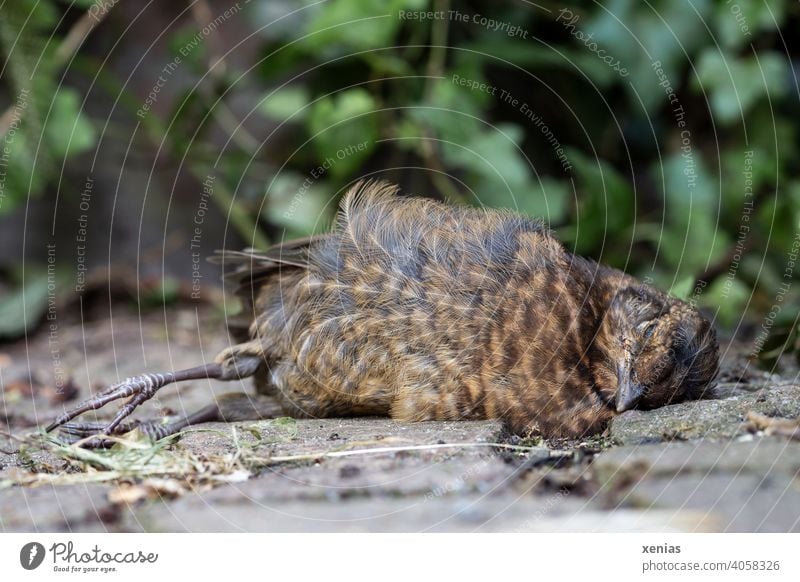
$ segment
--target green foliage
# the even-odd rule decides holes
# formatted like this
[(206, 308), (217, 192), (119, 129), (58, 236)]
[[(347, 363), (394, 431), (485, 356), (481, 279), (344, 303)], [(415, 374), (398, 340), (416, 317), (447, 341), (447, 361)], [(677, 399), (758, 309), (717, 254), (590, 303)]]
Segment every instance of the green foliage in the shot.
[(585, 29), (589, 33), (593, 33), (599, 45), (607, 48), (608, 53), (624, 59), (630, 72), (629, 85), (625, 88), (630, 90), (632, 99), (640, 100), (646, 109), (651, 110), (660, 106), (663, 93), (661, 87), (653, 81), (652, 62), (659, 61), (670, 79), (677, 83), (682, 71), (690, 65), (698, 47), (714, 43), (704, 25), (712, 8), (712, 0), (685, 0), (673, 1), (663, 0), (644, 4), (636, 0), (614, 0), (602, 8), (595, 8), (587, 15)]
[(685, 300), (690, 298), (695, 286), (695, 282), (694, 277), (691, 276), (685, 277), (681, 280), (676, 282), (669, 291), (670, 294), (680, 299)]
[[(378, 125), (375, 101), (369, 92), (358, 87), (321, 99), (312, 105), (307, 125), (311, 139), (320, 160), (335, 159), (330, 168), (331, 174), (337, 178), (348, 176), (361, 166), (374, 148), (378, 133)], [(361, 143), (367, 144), (365, 149), (350, 154), (348, 148)]]
[(311, 19), (305, 31), (309, 38), (303, 43), (307, 53), (332, 55), (361, 50), (369, 50), (389, 45), (393, 39), (400, 25), (400, 21), (395, 16), (399, 10), (423, 10), (427, 4), (426, 0), (390, 0), (382, 2), (371, 0), (332, 0), (317, 7), (315, 16)]
[(10, 296), (5, 298), (0, 304), (0, 339), (7, 339), (19, 337), (32, 328), (39, 322), (47, 306), (48, 296), (48, 281), (45, 273), (40, 273), (39, 276), (30, 277), (26, 285), (20, 287)]
[(57, 158), (69, 157), (88, 150), (95, 144), (97, 136), (94, 127), (80, 111), (81, 98), (78, 92), (72, 89), (63, 88), (54, 95), (51, 110), (45, 125), (45, 136), (51, 152)]
[(332, 193), (327, 190), (324, 185), (304, 185), (304, 178), (300, 175), (293, 172), (286, 172), (276, 176), (268, 186), (267, 195), (263, 212), (264, 218), (273, 224), (282, 225), (286, 231), (284, 237), (292, 238), (326, 231), (329, 227), (335, 210)]
[(732, 2), (723, 1), (715, 3), (713, 20), (716, 28), (716, 37), (725, 49), (733, 50), (738, 49), (747, 44), (749, 37), (742, 32), (740, 22), (746, 23), (752, 34), (773, 32), (784, 23), (786, 12), (786, 0), (772, 0), (768, 2), (761, 0), (736, 0), (736, 7), (732, 7)]
[[(681, 277), (701, 274), (706, 265), (720, 258), (731, 244), (725, 232), (716, 230), (718, 203), (718, 185), (707, 169), (699, 154), (694, 154), (688, 161), (682, 154), (676, 153), (663, 161), (652, 172), (664, 180), (664, 189), (662, 193), (664, 200), (665, 228), (659, 230), (661, 252), (672, 269), (670, 276)], [(694, 186), (690, 188), (686, 172), (692, 172), (695, 177)]]
[(273, 120), (281, 122), (286, 121), (292, 122), (297, 122), (301, 121), (307, 117), (308, 111), (306, 107), (309, 101), (308, 92), (305, 87), (300, 86), (296, 87), (288, 86), (278, 90), (267, 97), (261, 104), (261, 110), (265, 116)]
[(568, 148), (568, 157), (574, 166), (575, 180), (579, 194), (574, 223), (574, 235), (565, 237), (574, 241), (576, 251), (582, 254), (597, 255), (602, 247), (608, 243), (607, 239), (612, 232), (618, 241), (624, 241), (624, 248), (628, 249), (633, 226), (635, 198), (629, 181), (621, 176), (611, 165), (600, 159), (591, 157), (574, 148)]
[(6, 88), (10, 97), (8, 105), (13, 122), (3, 129), (4, 146), (7, 150), (8, 159), (4, 187), (4, 202), (0, 207), (0, 212), (7, 212), (30, 196), (38, 196), (49, 181), (58, 176), (64, 161), (92, 147), (96, 139), (96, 132), (81, 108), (83, 96), (75, 90), (59, 84), (58, 78), (60, 58), (55, 54), (61, 37), (52, 31), (59, 19), (57, 4), (51, 1), (19, 0), (13, 7), (4, 9), (0, 24), (0, 46), (8, 75)]
[(739, 57), (734, 55), (725, 55), (715, 48), (707, 48), (699, 56), (697, 66), (697, 75), (693, 80), (693, 87), (696, 91), (710, 94), (712, 109), (716, 119), (725, 124), (730, 124), (748, 114), (755, 103), (769, 93), (773, 99), (785, 94), (788, 77), (788, 64), (783, 56), (776, 53), (765, 52), (758, 56)]

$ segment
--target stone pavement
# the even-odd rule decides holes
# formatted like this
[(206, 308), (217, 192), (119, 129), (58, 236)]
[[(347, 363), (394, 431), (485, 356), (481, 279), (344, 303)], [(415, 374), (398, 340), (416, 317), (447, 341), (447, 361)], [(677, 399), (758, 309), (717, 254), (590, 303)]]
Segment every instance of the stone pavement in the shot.
[[(800, 417), (800, 385), (765, 376), (719, 386), (719, 399), (686, 403), (650, 411), (630, 411), (615, 419), (605, 434), (585, 442), (535, 443), (508, 436), (498, 421), (401, 424), (382, 417), (202, 425), (188, 432), (161, 454), (190, 459), (200, 470), (222, 459), (237, 466), (220, 479), (128, 478), (115, 483), (93, 483), (77, 479), (71, 484), (0, 488), (0, 531), (513, 531), (800, 531), (800, 442), (756, 432), (744, 422), (748, 411), (788, 418)], [(81, 334), (64, 334), (65, 361), (75, 369), (75, 385), (86, 386), (97, 377), (113, 380), (122, 376), (142, 370), (136, 366), (181, 366), (196, 363), (201, 335), (192, 316), (182, 315), (188, 330), (180, 343), (171, 339), (169, 352), (156, 349), (164, 336), (159, 320), (135, 320), (137, 328), (116, 333), (117, 360), (102, 357), (112, 330), (99, 328), (91, 334), (99, 349), (88, 356), (89, 366), (82, 366)], [(47, 367), (47, 361), (29, 362), (14, 345), (0, 378), (4, 383), (0, 428), (18, 435), (55, 412), (44, 388), (14, 395), (24, 371)], [(50, 452), (21, 448), (14, 439), (0, 438), (0, 481), (17, 479), (32, 470), (81, 477), (80, 467)], [(174, 410), (193, 409), (220, 392), (246, 387), (197, 383), (190, 388), (164, 393), (161, 404)], [(218, 336), (202, 349), (211, 353), (227, 340)], [(27, 354), (47, 354), (35, 338)], [(93, 378), (81, 377), (81, 370), (92, 370)], [(171, 322), (170, 338), (180, 323)], [(115, 326), (124, 325), (124, 318), (115, 318)]]

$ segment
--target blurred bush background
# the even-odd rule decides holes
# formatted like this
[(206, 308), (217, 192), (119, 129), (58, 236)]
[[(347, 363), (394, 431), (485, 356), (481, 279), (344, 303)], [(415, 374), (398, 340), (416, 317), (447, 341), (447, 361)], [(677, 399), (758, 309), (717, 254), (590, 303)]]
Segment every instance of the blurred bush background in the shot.
[(747, 336), (767, 363), (787, 348), (797, 351), (797, 253), (800, 230), (798, 35), (800, 4), (781, 0), (712, 0), (573, 2), (394, 0), (128, 2), (124, 0), (17, 0), (0, 8), (0, 46), (3, 56), (0, 179), (0, 336), (10, 340), (42, 324), (51, 301), (86, 309), (121, 293), (137, 310), (180, 300), (219, 301), (219, 271), (201, 259), (220, 247), (258, 246), (327, 229), (343, 191), (358, 177), (381, 177), (402, 184), (403, 191), (464, 204), (512, 208), (545, 219), (569, 248), (625, 270), (696, 302), (716, 318), (718, 328)]

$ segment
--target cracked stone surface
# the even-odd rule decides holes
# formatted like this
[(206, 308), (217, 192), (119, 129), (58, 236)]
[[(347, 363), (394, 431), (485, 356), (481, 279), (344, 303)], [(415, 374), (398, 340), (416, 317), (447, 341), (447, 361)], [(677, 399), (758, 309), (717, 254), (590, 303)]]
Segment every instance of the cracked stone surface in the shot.
[[(0, 345), (0, 482), (10, 483), (32, 473), (74, 476), (70, 484), (0, 487), (0, 531), (42, 532), (47, 531), (315, 531), (510, 531), (800, 531), (800, 442), (756, 432), (744, 422), (749, 412), (791, 419), (800, 417), (800, 384), (755, 370), (743, 375), (741, 359), (726, 363), (715, 399), (680, 404), (651, 411), (629, 411), (615, 419), (604, 434), (584, 442), (536, 442), (511, 438), (496, 421), (399, 423), (383, 418), (362, 418), (205, 424), (189, 430), (162, 453), (207, 464), (244, 457), (260, 460), (245, 471), (234, 471), (223, 480), (127, 477), (118, 482), (89, 482), (81, 465), (12, 438), (26, 433), (75, 401), (61, 402), (52, 388), (52, 365), (46, 335), (38, 334), (25, 343)], [(198, 364), (198, 353), (213, 353), (228, 343), (217, 322), (206, 311), (178, 310), (169, 314), (114, 314), (113, 327), (104, 320), (82, 328), (62, 326), (60, 340), (62, 360), (82, 398), (94, 387), (146, 370), (173, 369)], [(193, 411), (223, 392), (249, 389), (246, 383), (197, 382), (166, 389), (139, 416), (153, 416), (160, 411)], [(102, 418), (113, 414), (114, 406), (97, 413)], [(513, 447), (533, 445), (524, 453)]]
[(110, 504), (107, 498), (108, 486), (88, 485), (52, 486), (43, 486), (32, 488), (14, 488), (0, 493), (0, 529), (7, 532), (65, 532), (89, 529), (107, 530), (103, 522), (113, 523), (117, 518), (117, 509)]
[(728, 398), (687, 402), (650, 411), (629, 411), (615, 418), (611, 423), (610, 436), (615, 443), (625, 445), (643, 444), (674, 440), (685, 440), (701, 438), (727, 440), (746, 434), (744, 423), (746, 412), (753, 411), (774, 417), (797, 418), (800, 414), (800, 387), (796, 384), (765, 384), (751, 392), (728, 389)]
[[(301, 454), (330, 449), (343, 449), (356, 444), (366, 448), (380, 448), (404, 446), (470, 443), (491, 444), (500, 441), (504, 431), (500, 421), (438, 422), (398, 423), (389, 418), (350, 418), (311, 420), (302, 419), (295, 422), (288, 428), (270, 421), (263, 421), (248, 423), (205, 423), (200, 430), (189, 429), (182, 437), (178, 446), (188, 451), (199, 454), (208, 454), (230, 452), (233, 446), (232, 431), (235, 426), (242, 442), (252, 445), (261, 442), (258, 448), (275, 455)], [(466, 449), (463, 454), (482, 456), (491, 453), (491, 447)], [(436, 450), (433, 456), (452, 454), (457, 448)], [(257, 431), (261, 436), (258, 442), (252, 431)]]

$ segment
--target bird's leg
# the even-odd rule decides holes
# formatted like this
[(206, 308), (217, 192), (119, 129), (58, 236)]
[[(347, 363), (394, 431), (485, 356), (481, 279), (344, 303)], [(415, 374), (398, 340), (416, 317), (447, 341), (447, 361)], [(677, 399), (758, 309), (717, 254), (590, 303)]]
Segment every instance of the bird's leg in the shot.
[[(106, 422), (66, 423), (60, 427), (60, 432), (67, 436), (68, 442), (75, 442), (96, 435), (121, 435), (136, 429), (154, 441), (162, 439), (177, 433), (186, 427), (195, 424), (212, 421), (218, 419), (216, 405), (210, 405), (195, 413), (179, 417), (166, 423), (161, 420), (141, 421), (136, 420), (119, 424), (110, 432), (106, 432)], [(113, 441), (107, 439), (99, 438), (85, 443), (86, 448), (102, 448), (112, 445)]]
[[(118, 435), (137, 429), (153, 440), (159, 440), (177, 433), (189, 426), (205, 422), (218, 421), (227, 422), (275, 418), (283, 414), (283, 409), (275, 399), (260, 395), (253, 396), (241, 393), (229, 393), (221, 396), (213, 403), (194, 413), (182, 416), (166, 422), (161, 420), (124, 422), (118, 425), (111, 434)], [(66, 423), (59, 430), (67, 436), (68, 442), (75, 442), (101, 433), (105, 427), (104, 423), (92, 422), (88, 423)], [(110, 439), (97, 438), (82, 444), (88, 448), (103, 448), (114, 444)]]
[(161, 388), (172, 383), (189, 380), (194, 380), (210, 378), (219, 378), (223, 376), (223, 367), (219, 364), (213, 363), (174, 372), (147, 374), (129, 378), (122, 382), (114, 385), (82, 403), (60, 416), (44, 430), (49, 432), (63, 425), (79, 415), (90, 410), (97, 410), (109, 402), (120, 399), (130, 397), (127, 403), (122, 406), (112, 421), (101, 428), (100, 434), (112, 434), (120, 425), (139, 405), (148, 400)]

